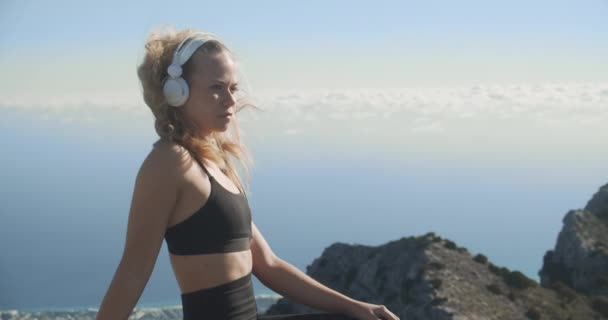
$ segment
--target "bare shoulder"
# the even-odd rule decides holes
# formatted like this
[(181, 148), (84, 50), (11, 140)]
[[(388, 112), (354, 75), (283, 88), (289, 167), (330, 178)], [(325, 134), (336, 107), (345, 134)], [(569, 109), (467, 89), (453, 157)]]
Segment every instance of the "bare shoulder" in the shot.
[(184, 147), (176, 143), (163, 140), (158, 140), (145, 158), (140, 169), (140, 174), (145, 173), (155, 175), (169, 182), (170, 181), (175, 182), (177, 186), (182, 182), (189, 163), (191, 159), (190, 155)]
[(153, 144), (153, 148), (152, 151), (156, 151), (161, 152), (168, 154), (179, 155), (187, 151), (186, 150), (186, 149), (181, 145), (177, 143), (168, 141), (163, 139), (159, 139)]
[(144, 162), (150, 162), (150, 165), (157, 169), (164, 169), (176, 173), (182, 170), (184, 166), (191, 160), (191, 157), (186, 149), (177, 143), (160, 140), (156, 142), (146, 158)]

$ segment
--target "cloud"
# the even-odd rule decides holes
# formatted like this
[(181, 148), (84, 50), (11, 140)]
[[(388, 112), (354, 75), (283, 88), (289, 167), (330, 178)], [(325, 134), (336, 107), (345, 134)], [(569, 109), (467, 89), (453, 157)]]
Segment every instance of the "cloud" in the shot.
[[(583, 123), (599, 121), (608, 117), (608, 83), (572, 83), (568, 84), (530, 84), (484, 85), (426, 88), (376, 89), (314, 90), (289, 90), (258, 92), (253, 97), (253, 101), (266, 112), (247, 111), (241, 116), (244, 121), (270, 119), (293, 125), (305, 121), (311, 123), (325, 120), (362, 122), (369, 121), (387, 121), (394, 117), (409, 119), (410, 129), (416, 131), (442, 131), (442, 120), (450, 120), (484, 118), (507, 119), (524, 118), (549, 123), (558, 123), (571, 120)], [(0, 109), (7, 109), (33, 112), (75, 120), (92, 119), (100, 112), (151, 114), (138, 92), (84, 92), (68, 94), (39, 94), (35, 93), (2, 95), (0, 99)], [(427, 123), (416, 123), (417, 118), (428, 119)]]
[(284, 131), (284, 134), (287, 135), (296, 135), (301, 133), (302, 131), (302, 129), (298, 128), (292, 128)]
[(438, 122), (431, 122), (433, 123), (429, 123), (416, 126), (410, 128), (410, 131), (417, 132), (436, 132), (440, 133), (446, 131), (444, 127)]

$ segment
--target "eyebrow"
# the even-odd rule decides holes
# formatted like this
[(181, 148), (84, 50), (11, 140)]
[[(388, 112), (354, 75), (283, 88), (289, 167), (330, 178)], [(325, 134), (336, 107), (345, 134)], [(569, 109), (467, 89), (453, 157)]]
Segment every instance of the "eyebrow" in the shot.
[[(214, 82), (220, 83), (226, 85), (227, 83), (223, 81), (219, 80), (214, 80)], [(236, 82), (232, 85), (237, 85), (240, 83)]]

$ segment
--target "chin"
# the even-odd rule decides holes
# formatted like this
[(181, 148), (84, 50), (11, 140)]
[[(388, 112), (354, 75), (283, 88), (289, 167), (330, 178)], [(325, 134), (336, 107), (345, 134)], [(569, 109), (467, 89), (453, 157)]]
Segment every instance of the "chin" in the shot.
[(227, 125), (223, 126), (222, 126), (217, 129), (218, 132), (224, 132), (228, 130), (229, 128), (229, 126)]

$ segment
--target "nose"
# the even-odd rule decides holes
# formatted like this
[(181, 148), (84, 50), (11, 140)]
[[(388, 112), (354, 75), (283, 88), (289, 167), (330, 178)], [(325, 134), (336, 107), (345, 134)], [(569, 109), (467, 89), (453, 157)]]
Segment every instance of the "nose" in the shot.
[(224, 99), (224, 106), (228, 108), (234, 106), (236, 103), (236, 99), (234, 94), (228, 91), (225, 96)]

